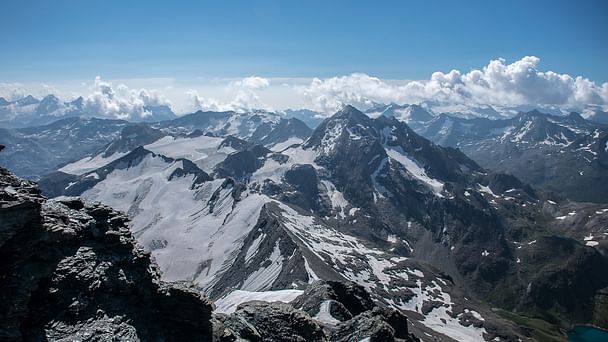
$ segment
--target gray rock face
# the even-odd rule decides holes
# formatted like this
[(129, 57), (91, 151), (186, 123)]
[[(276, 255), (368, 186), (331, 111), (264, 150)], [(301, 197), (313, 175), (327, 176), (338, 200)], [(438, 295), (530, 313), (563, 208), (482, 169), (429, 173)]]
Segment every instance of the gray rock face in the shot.
[(0, 300), (0, 340), (74, 340), (91, 341), (124, 340), (211, 341), (211, 318), (212, 304), (197, 291), (185, 284), (171, 284), (160, 281), (158, 268), (150, 260), (149, 255), (135, 242), (128, 229), (126, 216), (102, 205), (84, 205), (81, 201), (49, 202), (43, 198), (34, 184), (14, 177), (4, 169), (0, 169)]
[(223, 329), (217, 329), (224, 332), (224, 336), (218, 341), (235, 341), (239, 338), (251, 341), (303, 341), (327, 341), (325, 334), (321, 328), (309, 315), (302, 311), (295, 309), (290, 304), (280, 303), (251, 302), (240, 305), (237, 311), (228, 317), (224, 316), (220, 316), (218, 320), (222, 323)]
[(222, 178), (229, 177), (234, 177), (238, 179), (244, 179), (263, 165), (263, 157), (264, 157), (271, 152), (269, 150), (259, 145), (254, 145), (252, 147), (239, 151), (228, 156), (224, 161), (217, 165), (215, 171), (218, 176)]
[(292, 137), (300, 138), (304, 140), (308, 138), (313, 131), (302, 121), (296, 118), (290, 118), (288, 119), (281, 119), (277, 125), (273, 129), (260, 139), (256, 140), (255, 137), (252, 137), (252, 142), (259, 143), (266, 145), (271, 145), (285, 141)]
[[(217, 341), (236, 341), (243, 339), (251, 341), (350, 341), (357, 342), (369, 337), (370, 341), (402, 341), (411, 342), (419, 340), (408, 332), (407, 317), (393, 309), (380, 307), (372, 301), (369, 293), (362, 287), (352, 282), (316, 281), (308, 286), (303, 294), (289, 304), (277, 302), (272, 303), (252, 301), (239, 305), (236, 312), (230, 315), (219, 314), (215, 316), (214, 335)], [(319, 314), (320, 308), (328, 299), (336, 310)], [(337, 319), (341, 322), (328, 322), (328, 319)]]
[[(365, 338), (369, 338), (373, 341), (393, 341), (397, 338), (408, 341), (416, 341), (415, 337), (409, 334), (407, 317), (400, 312), (390, 308), (378, 306), (372, 299), (370, 295), (363, 287), (352, 282), (322, 281), (316, 281), (307, 287), (303, 294), (289, 304), (307, 312), (310, 316), (318, 318), (328, 332), (330, 341), (359, 341)], [(330, 317), (340, 322), (327, 322)], [(324, 303), (328, 303), (327, 308), (323, 308)]]
[[(325, 301), (331, 300), (340, 304), (342, 310), (336, 310), (335, 313), (343, 317), (336, 317), (339, 321), (344, 321), (365, 311), (372, 310), (376, 305), (372, 300), (369, 293), (363, 287), (351, 282), (323, 281), (318, 281), (307, 287), (303, 295), (295, 299), (292, 303), (292, 305), (305, 311), (312, 315), (318, 314), (320, 305)], [(331, 315), (334, 316), (334, 311)]]

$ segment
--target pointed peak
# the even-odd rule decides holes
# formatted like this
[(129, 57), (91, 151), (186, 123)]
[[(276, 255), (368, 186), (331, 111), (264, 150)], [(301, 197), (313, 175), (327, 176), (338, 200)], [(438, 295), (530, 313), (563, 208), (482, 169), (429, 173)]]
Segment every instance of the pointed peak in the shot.
[(47, 95), (40, 101), (50, 101), (57, 102), (58, 100), (58, 99), (55, 95), (51, 94)]
[(582, 122), (587, 121), (577, 112), (572, 112), (568, 114), (568, 118), (578, 122)]
[(36, 104), (40, 102), (39, 100), (35, 98), (31, 95), (29, 95), (15, 102), (21, 106), (31, 105), (32, 104)]
[(350, 105), (345, 105), (342, 109), (335, 113), (331, 118), (332, 119), (345, 119), (359, 121), (366, 121), (371, 119), (367, 116), (367, 115), (360, 111), (356, 108)]

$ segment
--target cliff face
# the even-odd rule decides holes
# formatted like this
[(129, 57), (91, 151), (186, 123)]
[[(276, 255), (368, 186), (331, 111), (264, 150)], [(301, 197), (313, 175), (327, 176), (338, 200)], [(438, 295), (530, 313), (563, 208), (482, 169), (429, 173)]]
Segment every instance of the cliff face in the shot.
[(212, 304), (198, 292), (184, 284), (166, 283), (160, 280), (158, 267), (150, 261), (150, 257), (136, 242), (128, 230), (126, 216), (102, 205), (86, 205), (78, 200), (62, 201), (47, 201), (33, 183), (17, 178), (4, 169), (0, 169), (0, 323), (0, 340), (128, 340), (211, 341), (211, 326)]

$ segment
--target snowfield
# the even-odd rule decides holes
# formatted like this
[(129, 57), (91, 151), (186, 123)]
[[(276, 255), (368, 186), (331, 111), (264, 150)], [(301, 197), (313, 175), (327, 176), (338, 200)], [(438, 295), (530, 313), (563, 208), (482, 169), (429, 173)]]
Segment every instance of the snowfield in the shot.
[[(117, 169), (93, 188), (82, 194), (82, 198), (88, 201), (99, 201), (128, 213), (132, 220), (132, 231), (139, 241), (152, 253), (163, 272), (164, 278), (168, 280), (191, 280), (204, 288), (210, 286), (214, 281), (230, 263), (240, 248), (244, 237), (256, 223), (262, 206), (270, 200), (266, 196), (255, 194), (245, 194), (239, 202), (234, 201), (231, 186), (223, 188), (224, 180), (220, 179), (204, 183), (192, 190), (194, 176), (188, 175), (184, 177), (168, 179), (180, 162), (167, 163), (161, 156), (146, 155), (137, 166), (126, 169)], [(215, 200), (211, 200), (215, 193)]]

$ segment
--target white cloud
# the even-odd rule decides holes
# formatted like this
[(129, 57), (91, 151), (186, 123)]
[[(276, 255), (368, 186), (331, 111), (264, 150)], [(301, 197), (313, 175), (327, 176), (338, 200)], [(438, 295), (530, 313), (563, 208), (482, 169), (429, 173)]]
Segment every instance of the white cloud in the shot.
[(113, 118), (131, 120), (140, 120), (152, 114), (145, 110), (145, 106), (171, 105), (169, 101), (156, 90), (149, 91), (145, 89), (131, 89), (123, 84), (113, 87), (112, 83), (103, 81), (97, 75), (92, 88), (92, 92), (88, 95), (84, 96), (84, 102), (85, 112), (90, 115)]
[(351, 104), (365, 108), (376, 102), (416, 103), (429, 100), (445, 104), (458, 105), (473, 105), (516, 106), (522, 105), (547, 106), (560, 106), (572, 108), (581, 108), (587, 104), (604, 105), (608, 104), (608, 83), (598, 85), (589, 79), (562, 74), (551, 71), (539, 71), (540, 58), (532, 56), (527, 56), (510, 64), (503, 59), (493, 60), (480, 70), (475, 69), (465, 73), (455, 70), (446, 73), (434, 72), (429, 80), (394, 82), (389, 82), (364, 74), (353, 74), (346, 76), (328, 78), (323, 80), (315, 78), (308, 86), (298, 88), (300, 92), (318, 110), (331, 113), (344, 104)]
[(260, 99), (258, 92), (267, 89), (270, 85), (270, 80), (255, 76), (251, 76), (239, 80), (230, 82), (225, 90), (230, 95), (229, 99), (224, 101), (209, 97), (204, 97), (199, 95), (198, 91), (191, 89), (187, 91), (189, 97), (192, 103), (192, 108), (195, 110), (218, 111), (232, 111), (241, 112), (256, 109), (262, 109), (271, 110), (270, 106), (264, 104)]
[(265, 78), (254, 76), (250, 76), (234, 82), (232, 84), (234, 87), (241, 88), (257, 89), (258, 90), (268, 88), (270, 85), (270, 80), (269, 80)]
[(200, 96), (197, 90), (189, 90), (188, 94), (192, 103), (192, 107), (194, 110), (215, 111), (228, 111), (243, 112), (256, 109), (265, 109), (270, 110), (269, 106), (262, 104), (258, 96), (252, 91), (242, 90), (238, 90), (235, 97), (231, 100), (227, 101), (221, 101), (214, 98)]
[[(220, 78), (196, 78), (183, 80), (160, 78), (114, 80), (109, 82), (97, 77), (92, 87), (88, 81), (83, 85), (82, 80), (56, 83), (49, 85), (38, 83), (0, 83), (0, 95), (12, 101), (31, 93), (39, 98), (51, 92), (63, 100), (69, 100), (79, 95), (83, 95), (89, 114), (106, 117), (132, 119), (140, 119), (150, 114), (144, 110), (144, 106), (169, 104), (169, 97), (176, 113), (186, 113), (200, 109), (217, 111), (234, 110), (304, 108), (317, 110), (327, 115), (335, 112), (344, 104), (350, 104), (364, 110), (376, 103), (418, 103), (426, 101), (436, 111), (465, 111), (469, 108), (489, 105), (500, 110), (510, 110), (511, 107), (553, 109), (557, 111), (581, 110), (587, 105), (599, 106), (608, 109), (608, 83), (599, 84), (583, 77), (542, 70), (540, 58), (528, 56), (512, 62), (501, 59), (491, 60), (483, 67), (465, 72), (457, 70), (446, 72), (433, 72), (426, 80), (387, 80), (361, 73), (325, 78), (267, 78), (251, 76), (240, 79)], [(159, 88), (163, 92), (147, 90)]]

